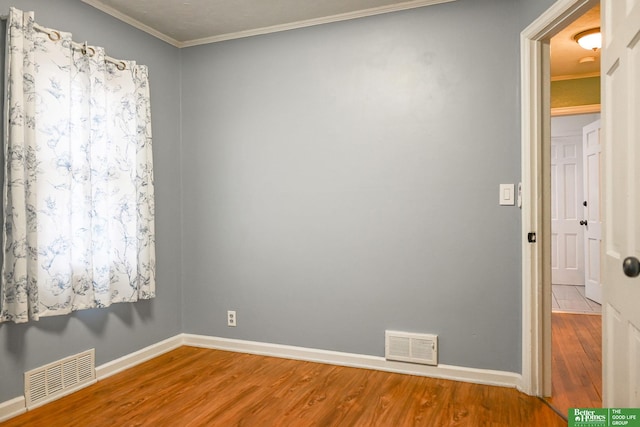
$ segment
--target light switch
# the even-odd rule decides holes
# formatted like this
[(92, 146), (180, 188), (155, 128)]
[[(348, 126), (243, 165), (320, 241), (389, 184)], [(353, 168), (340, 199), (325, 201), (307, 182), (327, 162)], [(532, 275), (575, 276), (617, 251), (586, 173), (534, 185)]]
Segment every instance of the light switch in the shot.
[(515, 184), (500, 184), (500, 194), (499, 203), (500, 205), (513, 206), (515, 203)]

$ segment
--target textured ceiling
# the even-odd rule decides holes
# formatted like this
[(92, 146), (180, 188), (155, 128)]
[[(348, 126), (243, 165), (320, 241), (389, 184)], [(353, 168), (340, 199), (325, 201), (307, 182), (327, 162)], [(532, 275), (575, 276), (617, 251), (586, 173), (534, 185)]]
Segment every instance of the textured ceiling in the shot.
[[(574, 39), (575, 35), (583, 31), (594, 28), (600, 27), (600, 6), (598, 5), (572, 23), (567, 27), (551, 39), (550, 51), (551, 57), (551, 76), (556, 79), (561, 78), (574, 77), (578, 75), (599, 75), (600, 69), (600, 50), (595, 52), (586, 50), (580, 47)], [(593, 57), (594, 61), (581, 63), (579, 61), (586, 57)]]
[[(184, 47), (308, 26), (442, 3), (456, 0), (259, 0), (81, 0), (86, 3), (178, 47)], [(600, 52), (589, 52), (578, 46), (572, 37), (581, 31), (600, 26), (600, 10), (598, 5), (551, 39), (551, 76), (557, 78), (575, 77), (581, 75), (598, 75), (600, 66)], [(579, 63), (580, 59), (589, 56), (595, 57), (593, 62)]]
[(93, 6), (178, 47), (183, 47), (295, 28), (407, 9), (456, 0), (309, 0), (117, 0), (81, 0)]

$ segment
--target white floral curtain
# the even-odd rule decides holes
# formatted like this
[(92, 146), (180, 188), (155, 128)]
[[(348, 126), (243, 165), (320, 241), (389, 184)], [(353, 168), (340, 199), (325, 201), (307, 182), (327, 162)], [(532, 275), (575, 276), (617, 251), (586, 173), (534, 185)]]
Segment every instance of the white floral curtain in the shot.
[(77, 44), (72, 41), (71, 34), (43, 28), (34, 23), (34, 14), (11, 8), (7, 24), (7, 98), (5, 102), (5, 170), (3, 193), (3, 260), (0, 293), (0, 321), (24, 322), (44, 316), (64, 314), (77, 310), (155, 297), (154, 201), (149, 91), (147, 68), (132, 61), (116, 61), (106, 56), (103, 48)]

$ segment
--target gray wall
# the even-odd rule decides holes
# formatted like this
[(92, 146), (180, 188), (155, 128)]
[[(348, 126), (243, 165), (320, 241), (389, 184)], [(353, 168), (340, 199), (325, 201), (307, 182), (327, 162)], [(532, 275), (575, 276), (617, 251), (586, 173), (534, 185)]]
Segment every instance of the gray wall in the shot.
[[(0, 324), (0, 402), (22, 395), (23, 371), (88, 348), (96, 348), (99, 365), (183, 331), (189, 332), (382, 356), (385, 328), (440, 334), (441, 363), (520, 372), (520, 237), (518, 208), (497, 206), (498, 184), (519, 180), (519, 31), (548, 6), (553, 0), (468, 0), (399, 13), (186, 49), (181, 52), (76, 0), (20, 0), (20, 9), (35, 10), (38, 23), (73, 32), (75, 39), (106, 47), (111, 56), (135, 59), (149, 66), (152, 90), (157, 227), (158, 296), (155, 300), (50, 318), (24, 325)], [(227, 309), (238, 310), (238, 328), (225, 327)], [(16, 2), (0, 0), (0, 13)]]
[(556, 2), (556, 0), (519, 0), (520, 4), (520, 15), (519, 13), (520, 20), (521, 30), (523, 30), (531, 23)]
[[(383, 356), (385, 329), (434, 333), (440, 336), (440, 363), (517, 372), (521, 369), (521, 310), (520, 209), (498, 206), (499, 183), (516, 183), (520, 177), (519, 92), (519, 36), (524, 18), (517, 2), (498, 0), (461, 0), (449, 4), (182, 50), (184, 249), (184, 303), (183, 324), (185, 332)], [(237, 310), (238, 327), (226, 327), (227, 309)]]
[[(66, 316), (44, 318), (39, 321), (18, 325), (0, 322), (0, 402), (23, 395), (23, 372), (88, 348), (96, 348), (96, 364), (102, 364), (177, 334), (181, 331), (180, 306), (181, 255), (180, 234), (179, 86), (180, 54), (179, 50), (118, 21), (77, 0), (23, 0), (17, 1), (0, 0), (0, 14), (7, 14), (9, 6), (14, 5), (23, 10), (35, 10), (37, 23), (74, 33), (74, 39), (105, 47), (110, 55), (117, 58), (131, 58), (149, 66), (152, 102), (157, 222), (157, 299), (131, 304), (117, 304), (108, 309), (89, 310)], [(4, 34), (0, 43), (4, 45)]]
[(595, 113), (591, 114), (586, 114), (562, 116), (552, 117), (551, 122), (551, 137), (562, 136), (570, 133), (572, 134), (581, 135), (584, 126), (592, 123), (601, 117), (600, 113)]

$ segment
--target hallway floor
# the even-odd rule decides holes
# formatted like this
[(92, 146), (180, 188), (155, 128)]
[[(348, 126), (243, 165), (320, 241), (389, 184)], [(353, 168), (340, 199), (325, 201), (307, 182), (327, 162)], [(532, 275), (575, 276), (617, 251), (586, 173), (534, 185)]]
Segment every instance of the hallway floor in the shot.
[(547, 402), (566, 418), (570, 408), (598, 408), (602, 406), (602, 332), (601, 316), (565, 313), (552, 313), (552, 397), (546, 398)]
[(580, 313), (601, 314), (601, 305), (585, 297), (585, 286), (565, 285), (552, 285), (552, 312), (575, 313)]

